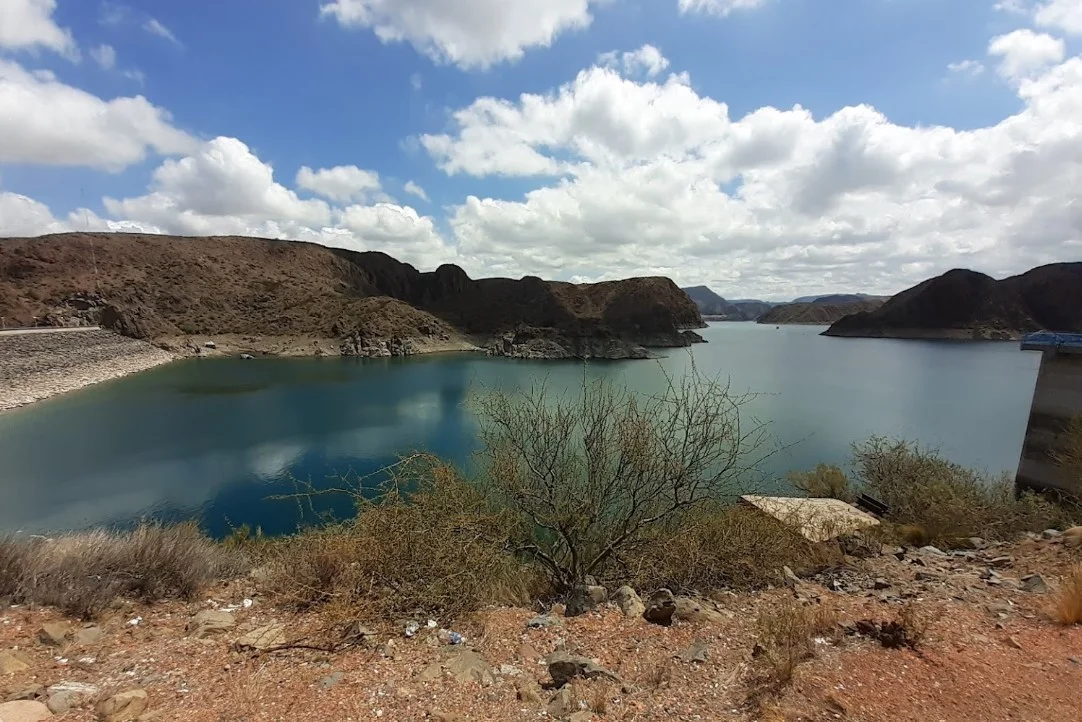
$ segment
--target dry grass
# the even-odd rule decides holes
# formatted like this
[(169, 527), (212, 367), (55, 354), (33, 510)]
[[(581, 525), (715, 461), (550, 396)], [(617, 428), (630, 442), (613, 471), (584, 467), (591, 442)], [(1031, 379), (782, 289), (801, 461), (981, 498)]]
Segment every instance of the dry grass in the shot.
[(1065, 579), (1054, 597), (1052, 616), (1059, 623), (1065, 625), (1082, 624), (1082, 564), (1074, 567)]
[(687, 513), (656, 531), (650, 540), (623, 559), (625, 566), (621, 571), (637, 586), (644, 589), (669, 588), (675, 591), (707, 593), (713, 590), (733, 588), (760, 588), (776, 582), (778, 571), (786, 565), (800, 573), (824, 563), (827, 549), (813, 545), (767, 516), (742, 505), (728, 506), (710, 504)]
[(247, 567), (246, 559), (236, 551), (223, 548), (206, 537), (193, 525), (163, 526), (147, 525), (128, 533), (101, 531), (69, 534), (52, 539), (38, 537), (25, 539), (10, 536), (0, 541), (0, 596), (9, 597), (12, 602), (56, 607), (65, 613), (91, 620), (109, 607), (118, 596), (149, 602), (172, 598), (193, 599), (210, 583), (243, 573)]
[(763, 609), (757, 619), (758, 642), (753, 655), (756, 663), (753, 667), (754, 677), (752, 687), (757, 696), (776, 693), (791, 681), (794, 671), (800, 663), (814, 656), (815, 637), (824, 637), (835, 640), (841, 638), (835, 609), (822, 604), (803, 604), (794, 599), (786, 598)]
[(788, 480), (793, 486), (802, 491), (808, 496), (814, 498), (833, 498), (848, 502), (853, 501), (853, 495), (847, 476), (838, 465), (818, 464), (813, 471), (795, 471), (789, 473)]
[(449, 466), (429, 457), (418, 457), (398, 469), (375, 501), (358, 500), (361, 507), (355, 521), (313, 530), (266, 544), (261, 551), (268, 571), (265, 587), (279, 602), (298, 610), (318, 608), (350, 618), (397, 618), (421, 613), (453, 619), (491, 604), (524, 604), (540, 592), (535, 571), (519, 563), (506, 547), (513, 517), (488, 505), (484, 498)]

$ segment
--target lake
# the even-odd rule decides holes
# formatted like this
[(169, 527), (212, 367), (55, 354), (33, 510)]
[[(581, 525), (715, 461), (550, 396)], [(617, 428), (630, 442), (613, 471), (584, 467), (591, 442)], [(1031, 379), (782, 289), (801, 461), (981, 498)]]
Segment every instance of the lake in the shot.
[[(197, 519), (215, 536), (245, 523), (275, 534), (294, 530), (301, 516), (296, 503), (268, 498), (296, 492), (298, 479), (320, 487), (336, 483), (334, 476), (371, 473), (409, 450), (427, 450), (464, 464), (476, 448), (476, 422), (466, 403), (471, 394), (489, 388), (527, 387), (542, 380), (553, 390), (576, 389), (582, 382), (583, 366), (575, 363), (514, 361), (469, 353), (398, 359), (190, 359), (0, 414), (0, 531), (49, 531), (128, 523), (142, 518)], [(850, 444), (876, 434), (907, 438), (938, 446), (950, 460), (994, 472), (1013, 471), (1017, 466), (1041, 354), (1020, 351), (1017, 343), (844, 339), (819, 337), (820, 327), (715, 324), (701, 333), (710, 342), (687, 350), (671, 350), (659, 361), (596, 362), (586, 366), (589, 376), (610, 376), (643, 391), (660, 390), (665, 373), (680, 375), (693, 362), (701, 372), (729, 377), (734, 390), (759, 393), (750, 408), (785, 449), (769, 460), (767, 488), (783, 488), (785, 471), (847, 461)]]

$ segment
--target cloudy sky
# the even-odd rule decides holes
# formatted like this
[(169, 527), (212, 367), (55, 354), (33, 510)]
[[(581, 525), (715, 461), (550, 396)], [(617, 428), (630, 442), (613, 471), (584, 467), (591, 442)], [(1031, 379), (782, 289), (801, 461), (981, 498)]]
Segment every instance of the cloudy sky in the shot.
[(384, 251), (424, 269), (457, 262), (472, 275), (531, 275), (581, 281), (661, 273), (684, 285), (703, 283), (730, 297), (780, 298), (834, 291), (893, 292), (956, 266), (1003, 276), (1046, 262), (1082, 259), (1082, 0), (276, 0), (0, 0), (0, 235), (30, 235), (69, 229), (138, 230), (188, 235), (249, 234)]

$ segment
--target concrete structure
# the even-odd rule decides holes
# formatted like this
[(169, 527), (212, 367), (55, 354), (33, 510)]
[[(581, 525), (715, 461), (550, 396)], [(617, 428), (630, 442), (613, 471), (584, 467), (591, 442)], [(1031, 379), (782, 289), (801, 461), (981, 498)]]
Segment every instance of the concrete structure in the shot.
[(775, 519), (813, 542), (823, 542), (862, 529), (878, 525), (878, 519), (840, 500), (828, 498), (804, 498), (745, 495), (740, 498), (742, 502)]
[(1070, 478), (1056, 461), (1057, 453), (1063, 451), (1067, 427), (1073, 417), (1082, 417), (1082, 334), (1062, 334), (1043, 332), (1028, 335), (1022, 340), (1021, 349), (1042, 351), (1042, 359), (1016, 479), (1016, 487), (1020, 490), (1053, 491), (1076, 489), (1082, 480)]

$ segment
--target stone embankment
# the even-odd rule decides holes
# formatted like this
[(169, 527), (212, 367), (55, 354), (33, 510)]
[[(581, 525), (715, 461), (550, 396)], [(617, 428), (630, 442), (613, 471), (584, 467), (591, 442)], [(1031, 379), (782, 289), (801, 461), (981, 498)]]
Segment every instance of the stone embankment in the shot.
[(173, 355), (145, 342), (123, 337), (108, 331), (79, 329), (56, 331), (0, 334), (0, 411), (22, 406), (51, 396), (147, 369), (174, 359)]

